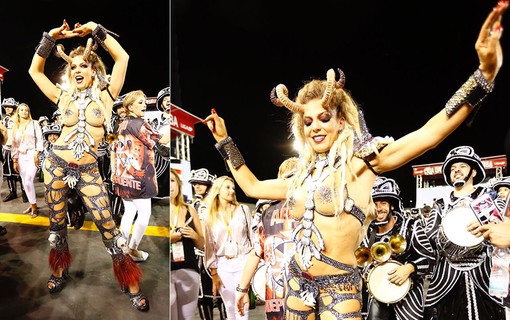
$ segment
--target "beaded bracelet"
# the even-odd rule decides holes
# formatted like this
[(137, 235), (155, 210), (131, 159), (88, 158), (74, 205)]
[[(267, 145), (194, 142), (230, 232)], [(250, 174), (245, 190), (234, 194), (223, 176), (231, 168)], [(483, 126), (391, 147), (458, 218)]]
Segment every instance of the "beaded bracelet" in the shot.
[(492, 92), (494, 87), (494, 83), (491, 83), (486, 80), (481, 71), (478, 68), (459, 89), (455, 93), (445, 105), (445, 110), (448, 117), (451, 117), (463, 104), (468, 103), (473, 109), (478, 105), (485, 99), (488, 94)]
[(95, 41), (97, 41), (108, 53), (108, 50), (105, 45), (104, 42), (108, 33), (117, 37), (119, 37), (119, 35), (107, 29), (100, 24), (97, 24), (96, 28), (93, 30), (91, 34)]
[[(225, 162), (228, 158), (232, 165), (236, 170), (245, 163), (245, 161), (242, 155), (233, 140), (229, 135), (228, 137), (222, 140), (215, 144), (216, 149), (219, 151)], [(230, 171), (228, 167), (227, 165), (227, 170)]]
[(56, 40), (52, 37), (46, 32), (44, 32), (42, 37), (36, 48), (36, 53), (40, 56), (44, 58), (48, 58), (51, 53), (54, 46), (55, 46)]
[(240, 284), (238, 284), (236, 288), (236, 290), (237, 292), (246, 293), (249, 291), (249, 288), (244, 289), (240, 287)]

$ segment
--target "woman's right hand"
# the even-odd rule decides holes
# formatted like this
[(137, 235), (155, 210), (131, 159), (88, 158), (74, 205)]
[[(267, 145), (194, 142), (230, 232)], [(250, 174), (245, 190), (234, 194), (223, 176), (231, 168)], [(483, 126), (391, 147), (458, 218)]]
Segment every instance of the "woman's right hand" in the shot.
[(219, 117), (214, 108), (211, 111), (211, 115), (209, 115), (202, 123), (206, 124), (212, 133), (216, 141), (218, 142), (228, 137), (228, 135), (224, 119), (220, 117)]
[(69, 26), (66, 20), (64, 18), (62, 25), (59, 27), (51, 29), (48, 33), (52, 38), (56, 40), (66, 38), (70, 38), (75, 37), (75, 34), (71, 31)]
[(213, 296), (215, 296), (219, 295), (219, 293), (220, 289), (223, 285), (222, 281), (219, 275), (217, 273), (213, 275), (212, 276), (212, 292)]
[(13, 167), (16, 172), (19, 173), (19, 165), (18, 161), (13, 161)]
[(238, 313), (242, 316), (244, 316), (245, 306), (247, 304), (249, 304), (249, 298), (248, 293), (242, 292), (236, 292), (235, 301), (236, 306)]

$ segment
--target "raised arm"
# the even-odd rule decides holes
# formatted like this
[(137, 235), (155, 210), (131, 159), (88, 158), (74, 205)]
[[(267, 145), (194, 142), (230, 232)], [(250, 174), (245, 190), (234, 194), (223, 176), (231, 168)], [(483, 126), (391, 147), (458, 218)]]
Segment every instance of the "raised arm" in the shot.
[(481, 29), (475, 46), (479, 59), (479, 67), (475, 72), (447, 103), (445, 109), (434, 116), (419, 129), (410, 133), (384, 148), (377, 159), (371, 162), (377, 172), (382, 173), (398, 168), (438, 145), (462, 123), (476, 106), (481, 103), (485, 96), (492, 91), (493, 83), (503, 63), (503, 58), (500, 40), (502, 34), (501, 17), (509, 5), (509, 1), (500, 1), (496, 7), (489, 13)]
[(111, 32), (103, 27), (103, 26), (94, 22), (89, 22), (83, 25), (77, 23), (71, 33), (81, 37), (84, 37), (91, 34), (95, 41), (99, 43), (105, 50), (109, 52), (115, 63), (112, 70), (109, 88), (111, 94), (115, 98), (119, 95), (122, 89), (125, 79), (129, 57), (127, 53), (115, 38), (110, 34)]
[(57, 101), (60, 94), (60, 89), (45, 75), (44, 71), (45, 61), (51, 53), (55, 44), (56, 40), (66, 38), (71, 38), (75, 36), (69, 29), (69, 26), (65, 19), (60, 27), (51, 29), (49, 32), (44, 32), (32, 60), (29, 70), (30, 75), (38, 87), (49, 100), (56, 104)]
[(258, 199), (281, 200), (285, 200), (288, 188), (287, 180), (279, 179), (273, 179), (261, 181), (256, 177), (246, 165), (243, 158), (232, 139), (228, 136), (224, 119), (219, 116), (213, 108), (210, 114), (204, 121), (208, 126), (217, 142), (216, 147), (219, 150), (231, 171), (234, 178), (239, 186), (248, 197)]

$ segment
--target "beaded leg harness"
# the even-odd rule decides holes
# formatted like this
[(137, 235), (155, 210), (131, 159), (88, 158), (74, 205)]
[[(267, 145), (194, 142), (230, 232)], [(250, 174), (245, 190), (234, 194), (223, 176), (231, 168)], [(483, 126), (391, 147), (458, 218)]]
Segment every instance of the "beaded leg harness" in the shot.
[[(317, 276), (313, 276), (301, 270), (294, 258), (289, 263), (288, 270), (293, 279), (298, 283), (299, 288), (295, 291), (289, 283), (288, 288), (288, 293), (289, 297), (295, 297), (303, 299), (306, 306), (313, 307), (309, 310), (296, 310), (286, 304), (286, 313), (287, 319), (308, 319), (311, 314), (315, 314), (315, 318), (319, 318), (322, 313), (329, 312), (337, 319), (361, 318), (361, 311), (342, 313), (335, 310), (335, 307), (345, 301), (354, 300), (362, 304), (361, 287), (361, 277), (358, 270), (350, 266), (334, 260), (321, 254), (321, 260), (326, 263), (333, 266), (337, 269), (347, 271), (347, 273), (330, 275)], [(315, 309), (316, 299), (319, 307)], [(327, 303), (325, 302), (328, 298), (332, 300)], [(344, 292), (351, 291), (356, 288), (356, 292)]]
[[(79, 166), (75, 169), (80, 173), (80, 178), (77, 182), (76, 187), (78, 194), (82, 199), (87, 211), (92, 214), (92, 217), (104, 240), (110, 239), (119, 233), (112, 218), (109, 200), (99, 172), (97, 162)], [(46, 180), (45, 187), (45, 199), (50, 211), (50, 231), (56, 231), (61, 230), (66, 228), (67, 196), (69, 192), (69, 186), (62, 184), (64, 174), (69, 163), (58, 156), (52, 151), (50, 151), (44, 165), (44, 172)], [(47, 176), (51, 179), (49, 182)]]
[[(76, 191), (82, 199), (87, 210), (91, 215), (94, 222), (101, 234), (106, 250), (112, 257), (114, 274), (122, 289), (139, 283), (142, 273), (140, 269), (127, 253), (128, 249), (126, 238), (123, 238), (112, 217), (109, 199), (98, 168), (97, 162), (76, 167), (80, 177), (76, 185)], [(45, 199), (50, 211), (49, 215), (50, 221), (50, 235), (49, 239), (51, 247), (49, 262), (52, 270), (56, 271), (60, 268), (67, 269), (72, 259), (67, 242), (67, 229), (65, 219), (67, 208), (67, 197), (70, 187), (62, 183), (65, 170), (69, 163), (50, 151), (44, 166), (44, 173), (46, 181), (50, 177), (50, 181), (45, 184)]]

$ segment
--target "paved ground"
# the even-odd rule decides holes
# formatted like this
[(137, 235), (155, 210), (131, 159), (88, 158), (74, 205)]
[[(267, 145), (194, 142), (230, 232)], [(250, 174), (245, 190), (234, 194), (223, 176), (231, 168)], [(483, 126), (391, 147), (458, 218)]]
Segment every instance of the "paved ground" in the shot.
[(141, 288), (149, 298), (151, 308), (148, 313), (142, 313), (132, 308), (127, 295), (121, 293), (113, 274), (111, 257), (105, 250), (100, 236), (87, 214), (84, 226), (79, 230), (69, 229), (69, 245), (74, 258), (70, 271), (71, 278), (61, 293), (49, 294), (46, 284), (51, 272), (48, 263), (49, 246), (48, 241), (48, 210), (43, 200), (43, 185), (36, 181), (37, 203), (41, 208), (39, 217), (33, 219), (21, 213), (29, 205), (22, 202), (20, 192), (18, 199), (7, 202), (1, 202), (6, 193), (7, 184), (4, 180), (1, 190), (0, 205), (0, 225), (7, 227), (7, 234), (0, 237), (0, 319), (92, 319), (122, 320), (139, 319), (169, 319), (169, 243), (168, 239), (169, 213), (169, 199), (153, 201), (152, 214), (148, 229), (139, 248), (150, 253), (149, 260), (139, 264), (144, 273)]

